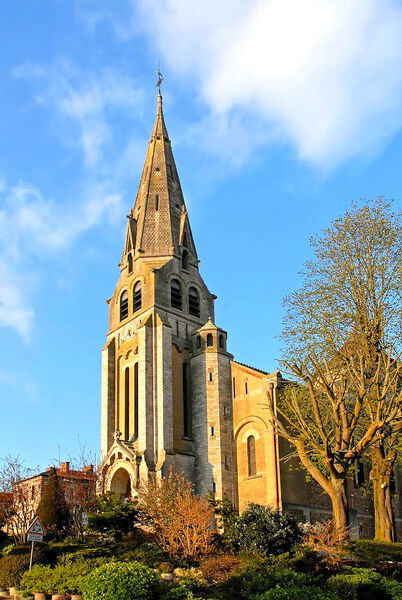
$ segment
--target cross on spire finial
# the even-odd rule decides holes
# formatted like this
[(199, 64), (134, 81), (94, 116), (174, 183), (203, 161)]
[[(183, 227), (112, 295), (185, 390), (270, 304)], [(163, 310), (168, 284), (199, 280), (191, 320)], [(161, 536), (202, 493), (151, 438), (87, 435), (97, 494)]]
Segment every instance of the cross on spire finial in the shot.
[(161, 87), (163, 79), (163, 77), (160, 71), (160, 69), (159, 67), (157, 72), (158, 74), (158, 79), (157, 83), (155, 87), (158, 87), (159, 91), (158, 92), (160, 95), (161, 91)]

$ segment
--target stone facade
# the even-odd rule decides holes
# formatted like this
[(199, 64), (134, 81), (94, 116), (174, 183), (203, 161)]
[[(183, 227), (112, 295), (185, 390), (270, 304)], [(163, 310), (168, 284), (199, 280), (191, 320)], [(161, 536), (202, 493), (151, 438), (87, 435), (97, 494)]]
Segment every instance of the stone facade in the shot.
[[(236, 362), (227, 349), (227, 333), (214, 324), (214, 297), (199, 274), (197, 253), (162, 111), (162, 98), (159, 93), (156, 116), (134, 206), (128, 215), (127, 230), (117, 286), (109, 301), (109, 329), (102, 355), (102, 422), (99, 491), (114, 490), (125, 496), (134, 494), (137, 487), (150, 476), (165, 477), (171, 469), (184, 473), (199, 493), (213, 492), (217, 498), (229, 497), (241, 511), (250, 501), (293, 512), (303, 521), (328, 519), (332, 513), (329, 499), (315, 483), (308, 483), (296, 459), (283, 460), (291, 451), (275, 434), (269, 419), (268, 402), (274, 406), (284, 384), (280, 372), (268, 373)], [(356, 534), (372, 532), (372, 501), (364, 497), (351, 481), (349, 486), (351, 518)]]

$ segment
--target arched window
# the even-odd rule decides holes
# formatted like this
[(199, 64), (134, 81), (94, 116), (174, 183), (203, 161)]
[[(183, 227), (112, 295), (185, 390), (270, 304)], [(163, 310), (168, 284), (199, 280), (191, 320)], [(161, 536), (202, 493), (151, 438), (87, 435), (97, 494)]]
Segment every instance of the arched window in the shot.
[(207, 345), (208, 347), (212, 347), (213, 345), (213, 337), (211, 333), (207, 334)]
[(171, 305), (172, 307), (177, 309), (182, 310), (182, 293), (181, 286), (178, 280), (172, 278), (171, 283)]
[(139, 280), (135, 285), (133, 289), (133, 311), (134, 313), (139, 310), (141, 309), (142, 303), (142, 294), (141, 283)]
[(200, 301), (199, 294), (196, 288), (190, 286), (189, 290), (189, 294), (188, 298), (189, 302), (189, 313), (194, 316), (199, 317), (200, 315)]
[(128, 272), (131, 273), (132, 273), (133, 269), (133, 262), (132, 255), (130, 254), (128, 254)]
[(196, 348), (199, 349), (201, 348), (201, 336), (198, 335), (196, 341)]
[(189, 269), (188, 268), (188, 251), (184, 249), (182, 252), (182, 268), (185, 270)]
[(251, 435), (247, 439), (247, 448), (248, 470), (248, 476), (255, 476), (257, 471), (256, 470), (256, 456), (255, 441), (255, 437)]
[(221, 333), (219, 336), (219, 346), (220, 348), (224, 348), (224, 337)]
[(121, 321), (127, 318), (128, 314), (128, 293), (126, 289), (121, 295), (120, 298), (120, 321)]

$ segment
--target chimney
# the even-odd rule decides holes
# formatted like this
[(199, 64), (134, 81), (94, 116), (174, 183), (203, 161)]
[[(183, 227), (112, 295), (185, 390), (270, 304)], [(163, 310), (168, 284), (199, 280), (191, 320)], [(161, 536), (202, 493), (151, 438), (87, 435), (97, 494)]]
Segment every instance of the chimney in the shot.
[(93, 473), (93, 465), (87, 465), (83, 467), (83, 473), (89, 474)]
[(64, 473), (68, 473), (70, 470), (70, 463), (68, 462), (64, 462), (60, 463), (60, 471)]

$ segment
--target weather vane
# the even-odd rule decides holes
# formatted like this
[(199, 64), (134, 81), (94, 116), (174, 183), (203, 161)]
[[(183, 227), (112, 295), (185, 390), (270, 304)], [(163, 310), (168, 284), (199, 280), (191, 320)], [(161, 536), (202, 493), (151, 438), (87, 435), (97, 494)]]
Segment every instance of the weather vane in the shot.
[(159, 67), (157, 72), (158, 74), (158, 79), (157, 83), (155, 87), (158, 87), (159, 89), (159, 93), (160, 95), (160, 90), (163, 79), (163, 77), (160, 71), (160, 69)]

